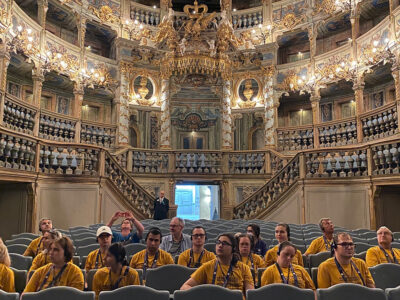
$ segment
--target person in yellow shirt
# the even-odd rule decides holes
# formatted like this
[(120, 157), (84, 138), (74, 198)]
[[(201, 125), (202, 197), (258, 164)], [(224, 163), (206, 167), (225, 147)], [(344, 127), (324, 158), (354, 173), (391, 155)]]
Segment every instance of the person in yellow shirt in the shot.
[(10, 268), (11, 263), (7, 248), (2, 239), (0, 237), (0, 290), (4, 290), (3, 291), (8, 293), (15, 292), (14, 273)]
[(255, 275), (253, 279), (256, 286), (258, 284), (257, 279), (258, 279), (256, 275), (257, 273), (258, 268), (263, 268), (265, 267), (265, 263), (263, 259), (258, 255), (253, 253), (254, 247), (254, 239), (252, 235), (245, 233), (247, 234), (240, 234), (240, 235), (236, 237), (239, 249), (240, 261), (254, 270), (254, 275)]
[(52, 287), (59, 286), (66, 286), (73, 287), (82, 291), (84, 287), (84, 281), (83, 274), (79, 267), (70, 262), (73, 256), (74, 250), (71, 240), (67, 237), (61, 237), (53, 242), (49, 252), (51, 263), (48, 264), (36, 270), (24, 290), (24, 292), (35, 292)]
[[(284, 223), (278, 223), (275, 229), (275, 237), (277, 240), (279, 244), (267, 251), (266, 255), (265, 256), (265, 262), (267, 267), (273, 265), (277, 260), (277, 254), (279, 246), (282, 243), (290, 240), (290, 228), (288, 224)], [(304, 266), (301, 252), (298, 250), (296, 250), (296, 253), (292, 261), (292, 263), (297, 265)]]
[(204, 264), (196, 270), (186, 282), (182, 285), (181, 290), (187, 290), (195, 286), (203, 284), (212, 284), (221, 286), (230, 289), (243, 291), (242, 292), (244, 296), (247, 290), (254, 289), (254, 284), (250, 269), (247, 265), (243, 264), (240, 260), (237, 253), (237, 243), (234, 236), (232, 234), (224, 233), (218, 236), (216, 243), (216, 250), (217, 258)]
[(261, 282), (261, 286), (276, 283), (280, 283), (293, 285), (299, 288), (311, 289), (315, 290), (314, 284), (310, 276), (306, 270), (300, 265), (292, 264), (293, 259), (296, 254), (296, 247), (288, 241), (284, 241), (279, 245), (277, 253), (277, 261), (272, 265), (267, 268), (262, 275)]
[(304, 254), (307, 256), (311, 254), (318, 254), (316, 253), (331, 251), (331, 247), (334, 231), (334, 226), (330, 218), (321, 218), (319, 222), (319, 225), (322, 232), (323, 232), (323, 236), (317, 238), (313, 240), (308, 248)]
[(135, 254), (132, 258), (130, 262), (130, 267), (136, 269), (143, 269), (142, 280), (145, 281), (147, 269), (152, 268), (156, 268), (165, 265), (170, 264), (174, 264), (174, 261), (171, 255), (167, 252), (159, 248), (161, 242), (162, 236), (161, 230), (157, 227), (153, 227), (148, 232), (145, 239), (147, 248)]
[(393, 234), (391, 230), (384, 226), (383, 226), (378, 229), (377, 234), (378, 246), (373, 247), (368, 249), (366, 255), (366, 262), (368, 267), (372, 267), (384, 263), (392, 263), (399, 264), (400, 260), (400, 250), (392, 247), (393, 238)]
[(43, 244), (44, 250), (35, 257), (29, 270), (29, 272), (34, 271), (47, 264), (51, 262), (50, 259), (49, 253), (51, 244), (57, 239), (61, 238), (62, 234), (59, 232), (55, 230), (52, 229), (43, 233), (42, 244)]
[(92, 269), (98, 269), (102, 268), (106, 266), (105, 262), (105, 258), (107, 251), (111, 244), (112, 236), (112, 231), (110, 227), (106, 226), (102, 226), (97, 229), (96, 235), (96, 239), (99, 244), (99, 249), (90, 252), (86, 260), (85, 265), (85, 269), (87, 273)]
[(198, 268), (203, 264), (211, 260), (215, 259), (215, 254), (203, 248), (206, 240), (206, 232), (203, 226), (197, 226), (192, 229), (191, 237), (192, 243), (192, 248), (186, 250), (180, 254), (178, 260), (178, 264), (181, 265), (192, 268)]
[(375, 284), (374, 281), (366, 264), (362, 259), (354, 258), (354, 244), (351, 236), (347, 233), (342, 232), (334, 236), (332, 247), (334, 252), (333, 256), (319, 265), (317, 278), (318, 288), (328, 288), (334, 285), (342, 283), (348, 283), (359, 284), (368, 287), (374, 288)]
[(96, 273), (93, 278), (93, 290), (96, 295), (97, 300), (100, 292), (114, 290), (118, 288), (130, 285), (140, 285), (139, 276), (137, 271), (127, 266), (126, 255), (125, 249), (121, 243), (115, 243), (110, 246), (106, 252), (105, 261), (106, 267), (99, 269)]
[(39, 223), (39, 230), (42, 234), (42, 237), (39, 237), (33, 240), (32, 241), (27, 248), (23, 254), (25, 256), (30, 256), (34, 259), (38, 254), (44, 250), (43, 243), (43, 234), (48, 231), (52, 229), (52, 220), (48, 218), (42, 218)]

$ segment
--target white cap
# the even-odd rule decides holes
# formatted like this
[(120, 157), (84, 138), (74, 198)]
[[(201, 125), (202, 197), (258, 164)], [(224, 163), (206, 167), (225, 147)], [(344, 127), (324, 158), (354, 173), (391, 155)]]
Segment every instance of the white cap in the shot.
[(99, 227), (97, 231), (96, 235), (98, 238), (101, 234), (106, 233), (110, 235), (112, 235), (112, 231), (110, 227), (106, 226), (103, 226)]

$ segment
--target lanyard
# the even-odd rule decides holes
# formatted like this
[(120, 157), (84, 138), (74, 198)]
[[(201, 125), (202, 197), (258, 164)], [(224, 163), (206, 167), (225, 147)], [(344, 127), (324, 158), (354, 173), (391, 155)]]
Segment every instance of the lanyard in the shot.
[(282, 281), (282, 283), (286, 284), (290, 284), (289, 281), (290, 276), (290, 272), (292, 272), (293, 277), (294, 281), (294, 285), (299, 288), (297, 275), (295, 272), (292, 266), (292, 264), (289, 265), (288, 271), (288, 275), (287, 279), (284, 275), (282, 270), (277, 262), (275, 264), (281, 277)]
[[(61, 269), (57, 275), (55, 276), (53, 276), (53, 278), (49, 285), (48, 284), (47, 288), (52, 287), (54, 286), (61, 276), (62, 274), (65, 270), (67, 266), (67, 264), (65, 264)], [(47, 273), (45, 277), (38, 290), (36, 291), (38, 291), (42, 290), (48, 279), (52, 270), (53, 272), (55, 268), (53, 264), (52, 266), (48, 272)]]
[(397, 264), (399, 263), (396, 258), (394, 252), (392, 247), (391, 249), (391, 253), (393, 258), (393, 262), (392, 260), (384, 249), (380, 246), (379, 247), (384, 254), (386, 258), (388, 263), (393, 263)]
[(109, 271), (109, 278), (110, 286), (111, 290), (114, 290), (118, 288), (120, 283), (123, 278), (124, 277), (128, 274), (129, 270), (129, 266), (127, 266), (123, 275), (124, 276), (121, 276), (122, 270), (122, 268), (120, 272), (119, 279), (114, 283), (116, 284), (112, 284), (111, 275), (111, 268)]
[(325, 236), (323, 236), (324, 241), (327, 252), (328, 251), (332, 250), (331, 249), (331, 244), (329, 243), (328, 242)]
[[(146, 250), (145, 257), (143, 266), (142, 279), (143, 280), (145, 280), (146, 276), (146, 272), (148, 267), (148, 253)], [(153, 262), (150, 268), (155, 268), (158, 259), (159, 253), (158, 249), (155, 255)]]
[(101, 254), (101, 252), (99, 248), (96, 258), (95, 267), (95, 269), (98, 269), (99, 263), (99, 259), (100, 257), (101, 265), (102, 266), (104, 266), (103, 261)]
[[(229, 279), (230, 276), (233, 268), (233, 264), (231, 263), (224, 281), (223, 286), (225, 288), (227, 286)], [(216, 276), (218, 265), (220, 265), (218, 258), (215, 263), (214, 271), (213, 273), (212, 284), (214, 285), (216, 280)], [(220, 266), (221, 270), (221, 273), (224, 275), (222, 271), (222, 267)]]
[(38, 255), (40, 248), (40, 247), (42, 243), (43, 238), (42, 236), (37, 247), (36, 251), (35, 256)]
[(251, 268), (255, 270), (256, 272), (253, 259), (251, 252), (247, 258), (247, 260), (246, 265), (249, 260), (250, 260), (251, 266)]
[[(348, 281), (347, 275), (345, 274), (344, 270), (340, 264), (335, 257), (334, 260), (338, 270), (343, 280), (347, 283)], [(352, 267), (354, 268), (360, 278), (362, 282), (363, 286), (366, 286), (365, 282), (361, 274), (361, 273), (353, 261), (351, 260), (350, 262)]]
[[(205, 250), (203, 249), (199, 257), (197, 262), (195, 263), (194, 267), (197, 268), (201, 266), (201, 261), (204, 254)], [(193, 249), (190, 249), (190, 257), (189, 261), (187, 265), (187, 267), (191, 267), (190, 266), (192, 262), (192, 259), (194, 262), (194, 256)]]

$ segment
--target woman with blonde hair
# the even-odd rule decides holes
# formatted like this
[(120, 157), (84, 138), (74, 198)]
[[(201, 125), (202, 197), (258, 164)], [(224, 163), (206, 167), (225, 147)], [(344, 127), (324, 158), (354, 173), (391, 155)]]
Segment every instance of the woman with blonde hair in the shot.
[(1, 238), (0, 239), (0, 290), (2, 290), (9, 293), (11, 292), (15, 292), (14, 276), (14, 272), (9, 268), (11, 264), (10, 258), (9, 256), (7, 247), (6, 247)]

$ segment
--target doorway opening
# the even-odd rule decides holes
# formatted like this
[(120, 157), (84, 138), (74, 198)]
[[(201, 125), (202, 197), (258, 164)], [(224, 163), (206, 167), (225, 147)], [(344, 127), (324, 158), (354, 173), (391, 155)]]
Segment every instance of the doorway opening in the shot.
[(195, 184), (187, 184), (183, 185), (177, 185), (175, 189), (175, 204), (178, 206), (177, 211), (177, 216), (184, 219), (195, 220), (203, 219), (212, 220), (216, 220), (220, 218), (220, 196), (219, 185)]

